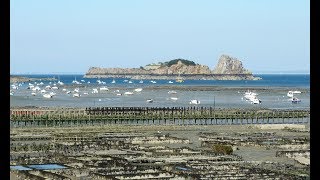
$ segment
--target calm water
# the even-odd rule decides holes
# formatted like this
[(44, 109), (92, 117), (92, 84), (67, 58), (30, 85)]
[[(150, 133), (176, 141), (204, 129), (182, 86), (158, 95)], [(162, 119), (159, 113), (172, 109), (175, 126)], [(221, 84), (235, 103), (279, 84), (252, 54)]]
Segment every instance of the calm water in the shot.
[[(106, 84), (98, 84), (96, 78), (85, 78), (81, 75), (25, 75), (23, 76), (38, 78), (50, 78), (54, 77), (66, 84), (64, 86), (60, 86), (58, 90), (47, 90), (47, 92), (55, 92), (56, 94), (52, 99), (45, 99), (39, 91), (35, 96), (31, 95), (31, 90), (27, 88), (29, 83), (23, 83), (17, 90), (13, 90), (15, 95), (9, 97), (11, 106), (45, 106), (50, 107), (54, 106), (69, 107), (108, 106), (154, 106), (158, 107), (173, 106), (196, 106), (188, 104), (190, 100), (195, 99), (199, 100), (201, 104), (197, 106), (213, 106), (223, 108), (229, 107), (242, 108), (249, 107), (256, 108), (288, 108), (293, 109), (306, 108), (310, 108), (310, 75), (302, 74), (298, 75), (254, 75), (261, 77), (263, 80), (253, 81), (231, 81), (209, 80), (187, 80), (182, 83), (177, 83), (173, 80), (172, 84), (168, 83), (169, 80), (155, 80), (156, 83), (149, 82), (152, 80), (144, 80), (143, 84), (139, 84), (139, 80), (131, 80), (132, 84), (127, 82), (131, 79), (114, 79), (117, 83), (111, 84), (113, 79), (107, 78), (108, 79), (101, 78), (100, 81), (104, 81)], [(169, 89), (149, 89), (153, 86), (183, 86), (188, 87), (203, 86), (236, 87), (242, 87), (242, 90), (233, 89), (233, 88), (220, 90), (200, 91), (176, 90), (177, 94), (168, 94)], [(256, 88), (255, 92), (259, 94), (258, 96), (262, 103), (257, 105), (251, 104), (243, 99), (243, 95), (245, 87), (252, 88)], [(293, 104), (288, 100), (287, 93), (290, 90), (299, 90), (303, 93), (296, 95), (302, 101), (297, 104)], [(62, 89), (65, 88), (71, 91), (78, 87), (82, 96), (79, 98), (72, 97), (72, 93), (67, 95)], [(95, 94), (91, 93), (93, 88), (98, 88), (102, 86), (107, 86), (109, 91), (102, 92)], [(42, 89), (50, 83), (49, 81), (42, 81), (45, 85), (38, 85)], [(119, 93), (123, 94), (128, 91), (135, 93), (132, 95), (126, 95), (118, 96)], [(83, 83), (80, 85), (72, 84), (73, 79)], [(133, 92), (135, 88), (143, 88), (141, 92)], [(153, 103), (146, 102), (146, 99), (154, 99)], [(171, 97), (175, 97), (179, 100), (172, 100)], [(56, 82), (51, 82), (51, 86)]]

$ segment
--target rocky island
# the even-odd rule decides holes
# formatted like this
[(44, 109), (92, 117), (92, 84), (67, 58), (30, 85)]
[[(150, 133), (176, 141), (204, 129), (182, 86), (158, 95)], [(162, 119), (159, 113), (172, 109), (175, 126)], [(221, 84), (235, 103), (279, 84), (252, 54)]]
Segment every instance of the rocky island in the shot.
[(173, 79), (206, 80), (257, 80), (262, 79), (258, 77), (254, 77), (252, 73), (248, 70), (244, 68), (241, 61), (235, 58), (231, 57), (227, 55), (221, 55), (215, 68), (212, 71), (208, 66), (204, 65), (197, 64), (192, 61), (187, 60), (183, 59), (177, 59), (162, 63), (162, 62), (155, 64), (149, 64), (143, 67), (137, 68), (108, 68), (92, 67), (88, 70), (84, 76), (86, 78), (120, 78), (143, 79)]

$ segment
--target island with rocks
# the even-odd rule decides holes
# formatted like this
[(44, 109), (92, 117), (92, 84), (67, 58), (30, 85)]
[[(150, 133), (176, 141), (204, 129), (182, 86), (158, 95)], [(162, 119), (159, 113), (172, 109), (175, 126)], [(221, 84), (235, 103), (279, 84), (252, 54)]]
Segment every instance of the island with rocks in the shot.
[(244, 68), (241, 61), (236, 58), (225, 55), (221, 55), (215, 68), (211, 69), (206, 65), (197, 64), (193, 61), (182, 59), (175, 59), (170, 61), (157, 63), (149, 64), (143, 67), (137, 68), (112, 68), (90, 67), (88, 71), (85, 73), (84, 78), (119, 78), (142, 79), (160, 79), (167, 80), (171, 79), (194, 80), (259, 80), (262, 78), (253, 76), (252, 72)]

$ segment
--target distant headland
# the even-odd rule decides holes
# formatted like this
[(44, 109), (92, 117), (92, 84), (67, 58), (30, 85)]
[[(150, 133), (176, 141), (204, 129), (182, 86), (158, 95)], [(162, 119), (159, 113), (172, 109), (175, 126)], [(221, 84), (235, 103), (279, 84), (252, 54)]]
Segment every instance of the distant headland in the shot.
[(227, 55), (221, 55), (215, 68), (212, 70), (206, 65), (201, 65), (189, 60), (181, 59), (175, 59), (170, 61), (157, 63), (149, 64), (143, 67), (137, 68), (110, 68), (90, 67), (88, 71), (84, 75), (85, 78), (119, 78), (142, 79), (178, 79), (178, 78), (186, 80), (186, 79), (195, 80), (260, 80), (260, 77), (254, 77), (252, 73), (248, 70), (244, 68), (241, 61), (235, 58), (231, 57)]

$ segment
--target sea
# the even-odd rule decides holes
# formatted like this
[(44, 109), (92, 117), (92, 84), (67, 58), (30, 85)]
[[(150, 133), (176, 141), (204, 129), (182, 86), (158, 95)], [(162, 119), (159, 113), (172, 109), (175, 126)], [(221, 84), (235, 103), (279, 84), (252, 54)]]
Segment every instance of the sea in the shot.
[[(164, 80), (144, 79), (142, 83), (138, 80), (119, 78), (84, 78), (83, 75), (59, 74), (18, 74), (21, 76), (32, 78), (39, 78), (37, 82), (17, 83), (18, 89), (12, 89), (12, 84), (10, 85), (13, 95), (10, 95), (10, 107), (17, 107), (33, 106), (40, 107), (133, 107), (173, 107), (202, 106), (220, 108), (258, 108), (281, 109), (306, 109), (310, 108), (310, 74), (256, 74), (253, 76), (263, 78), (260, 80), (186, 80), (180, 84), (174, 80)], [(35, 95), (32, 95), (32, 90), (28, 88), (30, 83), (43, 89), (47, 86), (52, 86), (56, 85), (59, 89), (46, 89), (47, 93), (53, 92), (56, 94), (51, 98), (44, 98), (42, 93), (37, 90)], [(243, 95), (247, 91), (253, 91), (258, 94), (261, 104), (252, 104), (244, 99)], [(302, 92), (294, 95), (301, 100), (299, 103), (292, 103), (287, 95), (290, 90)], [(80, 97), (73, 97), (74, 90), (78, 88)], [(53, 78), (58, 79), (55, 81), (48, 81), (40, 80), (43, 78)], [(190, 100), (198, 100), (201, 104), (190, 104)], [(109, 91), (99, 91), (102, 86), (109, 88)], [(93, 89), (98, 89), (99, 93), (92, 93)], [(132, 92), (133, 94), (125, 96), (125, 92)], [(64, 85), (57, 84), (58, 81), (64, 82)], [(173, 94), (168, 93), (171, 90), (177, 92)], [(77, 80), (79, 84), (72, 83)], [(152, 102), (146, 100), (152, 98)], [(139, 91), (134, 91), (137, 89), (143, 89)], [(65, 93), (71, 90), (70, 94)], [(199, 87), (209, 87), (204, 89)], [(115, 83), (111, 83), (114, 79)]]

